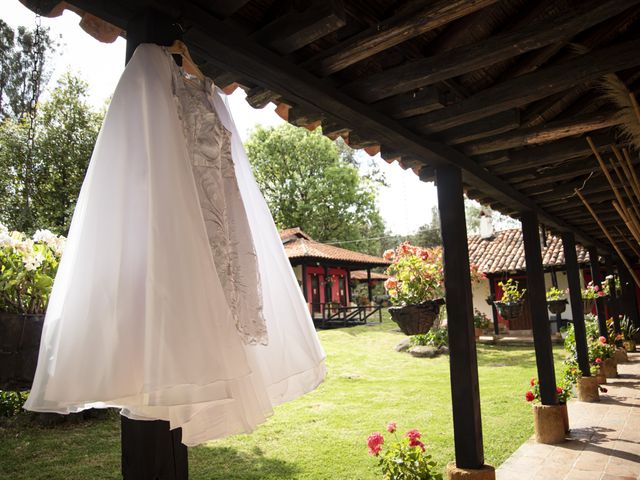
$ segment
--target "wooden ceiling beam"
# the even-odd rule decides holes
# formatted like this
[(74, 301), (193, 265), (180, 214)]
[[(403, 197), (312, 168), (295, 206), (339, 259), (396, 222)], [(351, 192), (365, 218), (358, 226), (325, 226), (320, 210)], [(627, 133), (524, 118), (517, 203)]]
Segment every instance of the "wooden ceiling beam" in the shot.
[(372, 75), (345, 86), (345, 90), (367, 103), (465, 74), (562, 40), (567, 40), (578, 33), (619, 13), (636, 4), (640, 0), (609, 0), (602, 2), (589, 2), (577, 11), (573, 10), (561, 16), (533, 23), (514, 31), (493, 36), (482, 42), (476, 42)]
[(584, 54), (579, 57), (509, 80), (484, 90), (450, 107), (413, 118), (405, 122), (405, 126), (424, 133), (432, 133), (451, 128), (492, 115), (511, 108), (522, 107), (532, 102), (600, 77), (608, 73), (634, 67), (640, 65), (640, 56), (636, 54), (640, 46), (640, 40), (633, 40)]
[(371, 56), (460, 18), (483, 8), (496, 2), (498, 0), (439, 0), (427, 4), (427, 6), (417, 11), (404, 12), (383, 21), (356, 35), (350, 39), (337, 45), (305, 64), (312, 71), (321, 76), (331, 75)]
[(520, 111), (517, 109), (510, 109), (492, 116), (444, 131), (437, 135), (438, 139), (449, 145), (455, 145), (497, 135), (520, 127)]
[(397, 119), (405, 118), (430, 112), (445, 107), (445, 100), (443, 94), (433, 87), (428, 87), (420, 90), (388, 98), (372, 105), (376, 109)]
[(548, 142), (605, 128), (620, 124), (621, 120), (619, 113), (614, 111), (604, 111), (585, 114), (566, 119), (554, 121), (541, 126), (513, 130), (503, 134), (476, 142), (461, 145), (462, 150), (469, 155), (475, 155)]

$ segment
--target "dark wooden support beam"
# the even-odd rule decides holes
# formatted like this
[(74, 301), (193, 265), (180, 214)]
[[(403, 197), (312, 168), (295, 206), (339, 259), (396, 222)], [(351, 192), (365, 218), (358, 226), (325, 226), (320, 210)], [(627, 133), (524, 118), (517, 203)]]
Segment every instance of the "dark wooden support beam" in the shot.
[(634, 67), (640, 65), (640, 57), (636, 54), (640, 44), (640, 40), (633, 40), (597, 50), (537, 71), (504, 82), (488, 88), (452, 106), (413, 118), (405, 122), (408, 127), (426, 133), (433, 133), (451, 128), (492, 115), (511, 108), (526, 106), (532, 102), (600, 77), (609, 73)]
[(218, 17), (224, 19), (232, 15), (250, 1), (248, 0), (217, 0), (214, 2), (207, 2), (208, 9)]
[(323, 266), (324, 276), (324, 290), (325, 296), (324, 303), (326, 304), (331, 302), (332, 300), (332, 292), (329, 278), (329, 274), (327, 265), (326, 264)]
[(343, 27), (346, 23), (344, 7), (342, 0), (310, 0), (302, 3), (302, 9), (293, 8), (279, 16), (273, 21), (252, 34), (250, 38), (259, 43), (267, 45), (276, 52), (282, 55), (287, 55)]
[(388, 98), (372, 105), (376, 109), (394, 118), (399, 119), (406, 118), (430, 112), (445, 107), (445, 101), (442, 94), (434, 88), (425, 88), (416, 91)]
[(475, 155), (514, 148), (554, 141), (559, 139), (613, 126), (621, 123), (619, 112), (607, 111), (579, 115), (572, 118), (554, 121), (541, 126), (515, 130), (487, 139), (462, 146), (463, 151), (469, 155)]
[(578, 365), (583, 376), (590, 376), (590, 370), (585, 323), (582, 298), (581, 294), (580, 271), (577, 259), (575, 239), (574, 235), (570, 232), (563, 232), (562, 235), (563, 248), (569, 289), (569, 297), (571, 308), (575, 335), (577, 358)]
[(372, 291), (371, 272), (371, 268), (367, 268), (367, 282), (368, 300), (371, 302), (373, 298)]
[(127, 38), (125, 63), (128, 63), (138, 45), (142, 43), (154, 43), (165, 46), (171, 45), (175, 40), (180, 38), (181, 34), (180, 30), (176, 23), (173, 19), (158, 11), (154, 10), (145, 10), (131, 19), (127, 26)]
[(438, 139), (449, 145), (455, 145), (488, 137), (510, 131), (520, 126), (520, 113), (518, 109), (511, 109), (486, 118), (447, 130), (438, 134)]
[(450, 376), (451, 382), (456, 465), (460, 468), (469, 468), (474, 469), (482, 467), (484, 460), (476, 347), (474, 333), (472, 295), (469, 268), (470, 270), (465, 218), (461, 169), (453, 166), (443, 166), (436, 170), (439, 215), (443, 247), (444, 273), (450, 356)]
[(302, 288), (303, 296), (306, 302), (307, 303), (311, 303), (309, 302), (308, 293), (307, 272), (307, 266), (303, 263), (301, 266)]
[(526, 261), (528, 306), (532, 323), (537, 367), (540, 386), (541, 403), (545, 405), (553, 405), (557, 404), (555, 373), (551, 336), (546, 298), (546, 292), (542, 260), (538, 218), (534, 212), (524, 212), (521, 216), (523, 241)]
[[(495, 336), (500, 334), (499, 326), (498, 315), (497, 309), (493, 301), (491, 304), (492, 316), (494, 331)], [(494, 277), (490, 277), (487, 279), (489, 282), (490, 295), (492, 300), (496, 299), (496, 291)]]
[(417, 11), (405, 12), (381, 22), (358, 34), (325, 53), (321, 57), (313, 59), (309, 62), (312, 70), (322, 76), (333, 74), (382, 51), (411, 39), (492, 4), (498, 0), (438, 0)]
[(638, 309), (636, 290), (636, 285), (630, 273), (624, 264), (619, 264), (620, 279), (621, 279), (623, 315), (626, 315), (634, 326), (640, 326), (640, 319)]
[(170, 430), (169, 422), (160, 420), (150, 421), (130, 420), (122, 415), (121, 420), (122, 466), (122, 475), (124, 480), (152, 479), (157, 480), (188, 480), (188, 458), (187, 447), (181, 443), (182, 429)]
[(461, 47), (375, 74), (344, 87), (363, 101), (370, 102), (452, 78), (504, 61), (528, 51), (535, 50), (555, 42), (569, 39), (578, 33), (636, 4), (639, 0), (609, 0), (604, 2), (590, 2), (561, 16), (531, 23), (508, 33), (496, 35), (482, 42), (473, 42)]
[[(593, 284), (597, 286), (601, 291), (602, 287), (602, 278), (597, 247), (589, 247), (590, 266), (590, 270)], [(604, 301), (603, 297), (596, 297), (596, 308), (598, 323), (599, 334), (606, 337), (607, 335), (606, 317)]]

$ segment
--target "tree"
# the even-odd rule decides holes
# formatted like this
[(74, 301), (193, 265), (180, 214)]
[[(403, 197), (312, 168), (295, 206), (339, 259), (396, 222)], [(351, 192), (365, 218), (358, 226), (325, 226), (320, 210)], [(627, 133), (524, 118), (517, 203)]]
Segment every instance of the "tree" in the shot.
[[(47, 228), (59, 233), (66, 234), (102, 120), (102, 113), (93, 111), (87, 102), (87, 83), (67, 72), (58, 82), (50, 97), (41, 107), (36, 117), (33, 147), (29, 153), (28, 125), (24, 120), (6, 118), (0, 127), (0, 220), (13, 229), (29, 232), (39, 228)], [(30, 168), (26, 170), (24, 160), (27, 155), (31, 157)], [(29, 192), (25, 194), (28, 185)]]
[(343, 243), (346, 248), (380, 254), (380, 241), (376, 238), (384, 235), (384, 224), (376, 206), (377, 182), (371, 178), (364, 178), (359, 175), (356, 157), (342, 146), (339, 148), (317, 130), (312, 132), (286, 124), (275, 128), (256, 127), (245, 145), (257, 182), (268, 203), (277, 226), (283, 228), (298, 226), (318, 241)]

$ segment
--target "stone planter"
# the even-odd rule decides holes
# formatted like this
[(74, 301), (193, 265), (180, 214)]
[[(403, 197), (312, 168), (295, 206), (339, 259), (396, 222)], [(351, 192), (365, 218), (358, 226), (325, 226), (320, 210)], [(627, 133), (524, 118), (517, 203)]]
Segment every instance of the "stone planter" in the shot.
[(524, 303), (523, 301), (513, 302), (507, 302), (495, 301), (494, 304), (502, 317), (506, 320), (512, 320), (518, 318), (522, 313)]
[(399, 326), (401, 331), (407, 335), (425, 334), (430, 330), (439, 314), (440, 306), (444, 304), (444, 298), (431, 301), (427, 301), (416, 305), (409, 305), (401, 307), (391, 307), (388, 309), (393, 321)]
[(614, 355), (614, 359), (615, 359), (617, 364), (624, 363), (628, 361), (628, 357), (627, 352), (624, 348), (617, 348)]
[(561, 403), (560, 405), (561, 407), (563, 422), (565, 433), (569, 433), (570, 429), (569, 422), (568, 410), (567, 405), (566, 403)]
[(603, 374), (604, 374), (606, 378), (615, 378), (618, 376), (617, 367), (617, 363), (615, 358), (608, 358), (602, 361), (601, 370)]
[(578, 400), (583, 402), (587, 402), (591, 403), (600, 401), (598, 385), (596, 377), (591, 376), (589, 377), (580, 377), (577, 382), (577, 386)]
[(494, 467), (488, 465), (484, 465), (478, 469), (463, 468), (457, 467), (456, 462), (449, 462), (446, 468), (446, 476), (447, 480), (496, 480), (496, 473)]
[(474, 333), (476, 341), (479, 340), (480, 336), (483, 334), (483, 330), (480, 328), (475, 327), (474, 329)]
[(566, 299), (561, 299), (563, 300), (551, 300), (547, 301), (548, 308), (551, 313), (554, 314), (561, 314), (566, 310), (567, 304), (568, 303)]
[(543, 405), (533, 404), (535, 438), (538, 443), (549, 444), (556, 444), (564, 442), (566, 433), (565, 428), (563, 412), (565, 409), (566, 405)]
[(25, 315), (0, 312), (0, 390), (25, 390), (31, 387), (36, 369), (43, 323), (45, 315)]
[(623, 341), (623, 346), (627, 352), (635, 352), (636, 350), (636, 342), (633, 340), (627, 340)]
[(607, 384), (606, 377), (602, 371), (601, 368), (598, 368), (598, 370), (596, 374), (595, 373), (595, 377), (597, 380), (598, 385)]

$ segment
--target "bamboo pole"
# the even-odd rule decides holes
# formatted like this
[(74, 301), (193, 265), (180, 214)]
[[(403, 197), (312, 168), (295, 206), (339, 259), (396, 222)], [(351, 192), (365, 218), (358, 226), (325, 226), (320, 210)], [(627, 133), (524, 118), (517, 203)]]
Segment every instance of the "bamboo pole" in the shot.
[[(614, 159), (608, 159), (619, 181), (623, 188), (628, 200), (633, 208), (636, 218), (640, 218), (640, 212), (637, 202), (635, 202), (634, 197), (632, 191), (627, 186), (624, 175), (620, 171), (620, 170), (613, 160)], [(625, 207), (625, 210), (629, 210), (629, 209)]]
[(636, 232), (634, 224), (631, 222), (627, 216), (627, 212), (615, 201), (611, 203), (625, 224), (629, 231), (636, 241), (638, 237), (638, 232)]
[(623, 148), (623, 156), (627, 164), (627, 166), (630, 172), (630, 177), (634, 186), (634, 191), (639, 202), (640, 202), (640, 181), (638, 178), (637, 174), (630, 157), (628, 150), (625, 148)]
[(626, 210), (626, 206), (621, 196), (619, 191), (616, 186), (601, 156), (591, 138), (592, 137), (587, 136), (586, 139), (600, 166), (612, 189), (620, 205)]
[(601, 229), (620, 257), (632, 276), (637, 286), (640, 287), (640, 280), (635, 272), (624, 254), (609, 232), (599, 218), (596, 213), (579, 190), (575, 189), (575, 193), (581, 200)]
[(614, 226), (614, 227), (617, 232), (622, 238), (629, 248), (634, 251), (635, 254), (639, 257), (640, 257), (640, 247), (632, 242), (629, 241), (626, 235), (622, 232), (618, 226)]

